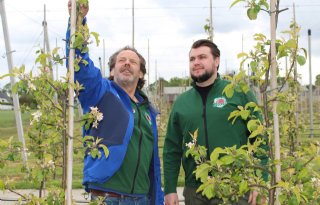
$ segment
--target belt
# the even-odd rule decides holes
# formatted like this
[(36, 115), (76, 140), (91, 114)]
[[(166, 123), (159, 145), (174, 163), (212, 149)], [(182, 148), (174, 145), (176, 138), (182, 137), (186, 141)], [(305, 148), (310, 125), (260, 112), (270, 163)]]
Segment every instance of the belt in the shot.
[(122, 198), (126, 197), (135, 198), (139, 198), (137, 197), (131, 196), (122, 194), (118, 194), (113, 192), (107, 192), (99, 190), (93, 189), (91, 189), (90, 192), (92, 195), (106, 197), (111, 197)]

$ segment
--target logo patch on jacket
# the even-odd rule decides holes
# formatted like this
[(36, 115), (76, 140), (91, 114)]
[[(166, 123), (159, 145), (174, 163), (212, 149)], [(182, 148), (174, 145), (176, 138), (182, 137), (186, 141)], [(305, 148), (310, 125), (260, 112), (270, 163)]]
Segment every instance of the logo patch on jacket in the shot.
[(152, 126), (151, 117), (150, 116), (146, 111), (145, 116), (150, 126), (151, 124)]
[(225, 97), (217, 97), (219, 98), (215, 98), (213, 102), (213, 107), (221, 108), (225, 106), (227, 103), (227, 101)]

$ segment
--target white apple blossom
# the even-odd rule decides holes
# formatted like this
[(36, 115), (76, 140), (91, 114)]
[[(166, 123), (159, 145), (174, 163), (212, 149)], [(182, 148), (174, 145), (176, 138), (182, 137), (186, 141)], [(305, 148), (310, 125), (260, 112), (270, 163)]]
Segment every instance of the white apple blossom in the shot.
[(55, 164), (53, 160), (49, 160), (51, 161), (48, 161), (47, 166), (48, 167), (52, 169), (56, 168), (55, 167)]
[(90, 112), (90, 116), (94, 119), (93, 126), (92, 124), (93, 128), (98, 128), (98, 126), (99, 122), (103, 120), (103, 113), (99, 112), (98, 108), (96, 107), (90, 107), (91, 111)]
[(98, 112), (98, 108), (96, 107), (90, 107), (91, 111), (89, 112), (93, 115), (97, 115), (95, 114)]
[(36, 86), (31, 82), (29, 80), (28, 84), (28, 88), (31, 90), (36, 90)]
[(93, 128), (98, 128), (98, 122), (96, 121), (94, 121), (92, 125)]
[(27, 73), (19, 73), (17, 77), (21, 80), (28, 80), (30, 77), (31, 76)]
[(97, 117), (97, 121), (101, 121), (103, 118), (103, 113), (98, 113), (96, 117)]
[(187, 143), (185, 144), (189, 149), (193, 147), (194, 145), (194, 143), (192, 142)]
[(41, 111), (39, 110), (31, 114), (33, 117), (33, 118), (30, 123), (30, 125), (33, 125), (34, 122), (39, 122), (40, 118), (42, 115)]
[(320, 187), (320, 179), (316, 177), (312, 177), (311, 180), (312, 184), (313, 182), (314, 187)]

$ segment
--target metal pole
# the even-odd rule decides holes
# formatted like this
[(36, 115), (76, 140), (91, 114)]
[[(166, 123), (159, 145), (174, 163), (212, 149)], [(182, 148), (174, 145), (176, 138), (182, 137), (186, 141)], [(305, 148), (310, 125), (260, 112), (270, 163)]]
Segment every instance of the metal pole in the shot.
[[(275, 156), (274, 156), (276, 161), (280, 162), (280, 145), (279, 124), (279, 120), (277, 110), (277, 102), (276, 98), (277, 94), (277, 72), (276, 51), (276, 0), (270, 0), (270, 11), (271, 16), (270, 20), (271, 34), (271, 77), (270, 84), (272, 93), (272, 97), (275, 99), (272, 102), (272, 109), (274, 125), (273, 124), (274, 138), (275, 152)], [(276, 183), (280, 182), (281, 180), (281, 166), (279, 162), (276, 166), (276, 170), (275, 177)], [(279, 195), (280, 191), (278, 187), (276, 190), (276, 205), (280, 205), (279, 199)]]
[[(44, 53), (49, 53), (51, 52), (50, 47), (48, 33), (46, 17), (46, 6), (44, 3), (44, 20), (42, 24), (43, 24), (44, 32)], [(50, 72), (52, 79), (55, 79), (53, 78), (52, 61), (51, 56), (48, 56), (49, 64), (51, 64), (51, 66), (49, 66)]]
[[(44, 53), (51, 53), (49, 41), (47, 25), (46, 16), (46, 6), (44, 3), (44, 20), (42, 24), (43, 25), (44, 33), (44, 42), (43, 49)], [(48, 58), (49, 65), (48, 67), (50, 71), (51, 79), (54, 80), (53, 68), (53, 64), (51, 55), (49, 55)], [(58, 97), (57, 93), (55, 93), (54, 98), (54, 102), (57, 103), (58, 101)]]
[(103, 53), (102, 66), (102, 70), (103, 72), (102, 76), (105, 77), (106, 76), (105, 63), (105, 41), (103, 38)]
[[(296, 27), (296, 22), (295, 7), (295, 3), (293, 3), (293, 10), (294, 24), (294, 39), (297, 40)], [(297, 82), (297, 65), (295, 60), (294, 65), (294, 81)]]
[[(22, 148), (22, 158), (25, 165), (27, 165), (27, 157), (26, 148), (23, 129), (21, 114), (18, 94), (14, 93), (12, 93), (14, 109), (16, 124), (19, 141), (22, 143), (23, 150)], [(13, 66), (12, 53), (13, 52), (11, 48), (8, 28), (6, 14), (5, 9), (4, 0), (0, 0), (0, 13), (2, 17), (2, 24), (4, 36), (5, 45), (6, 49), (6, 54), (9, 72), (10, 73), (12, 73)], [(13, 87), (16, 82), (15, 83), (15, 78), (12, 76), (10, 76), (11, 89)]]
[(70, 29), (71, 43), (69, 57), (69, 69), (70, 75), (68, 84), (69, 92), (69, 99), (68, 104), (69, 102), (69, 109), (68, 107), (69, 112), (68, 131), (67, 157), (67, 171), (66, 188), (65, 193), (66, 199), (65, 201), (66, 205), (72, 205), (72, 183), (73, 161), (73, 145), (74, 113), (74, 89), (72, 85), (73, 85), (74, 81), (74, 63), (75, 51), (72, 45), (75, 39), (76, 21), (76, 0), (71, 0), (71, 4)]
[(149, 38), (148, 41), (148, 89), (150, 85), (150, 51), (149, 42)]
[(313, 118), (313, 101), (312, 86), (313, 88), (312, 81), (312, 75), (311, 58), (311, 29), (308, 29), (308, 44), (309, 62), (309, 98), (310, 116), (310, 138), (312, 138), (314, 137)]
[(134, 0), (132, 0), (132, 46), (134, 49), (134, 37), (135, 39), (134, 34), (135, 33), (134, 26), (135, 28), (134, 23)]
[(101, 57), (98, 58), (99, 62), (100, 70), (102, 76), (104, 76), (104, 71), (103, 70)]
[[(299, 129), (297, 129), (299, 126), (299, 109), (298, 111), (299, 103), (299, 89), (296, 87), (295, 86), (295, 90), (297, 94), (296, 110), (295, 115), (296, 126), (296, 130), (297, 136), (296, 134), (296, 139), (295, 143), (298, 143)], [(297, 43), (298, 41), (297, 39), (296, 24), (295, 5), (295, 3), (293, 3), (293, 4), (293, 9), (294, 27), (294, 38)], [(297, 63), (294, 57), (294, 81), (296, 86), (298, 85), (298, 82)], [(286, 68), (287, 70), (287, 66), (286, 64)], [(286, 62), (287, 64), (287, 61)]]
[(210, 0), (210, 40), (213, 41), (213, 25), (212, 10), (212, 0)]
[[(60, 80), (59, 79), (58, 73), (59, 69), (58, 68), (58, 64), (56, 64), (56, 81)], [(58, 47), (57, 41), (57, 37), (56, 40), (56, 47)]]

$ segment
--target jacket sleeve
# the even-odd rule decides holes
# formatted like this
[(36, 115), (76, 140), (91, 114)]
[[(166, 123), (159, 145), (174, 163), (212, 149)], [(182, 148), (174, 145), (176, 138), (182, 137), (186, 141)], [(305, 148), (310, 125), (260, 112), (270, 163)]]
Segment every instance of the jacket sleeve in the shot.
[(164, 144), (163, 153), (164, 178), (164, 193), (167, 194), (172, 193), (176, 193), (177, 182), (181, 164), (181, 160), (183, 152), (182, 147), (182, 133), (180, 128), (179, 123), (178, 117), (175, 111), (175, 107), (171, 112), (168, 124), (167, 131)]
[[(89, 56), (89, 52), (82, 53), (80, 50), (76, 49), (75, 52), (75, 58), (80, 58), (83, 60), (79, 64), (80, 70), (77, 72), (75, 72), (75, 82), (77, 81), (85, 88), (80, 91), (79, 97), (78, 97), (82, 107), (84, 113), (88, 112), (90, 107), (96, 105), (100, 100), (104, 94), (110, 87), (110, 82), (102, 77), (100, 70), (96, 67), (92, 61)], [(67, 61), (66, 65), (68, 68), (68, 61), (70, 46), (70, 23), (68, 23), (68, 28), (66, 34), (66, 49)], [(87, 23), (86, 18), (83, 21), (83, 25)]]

